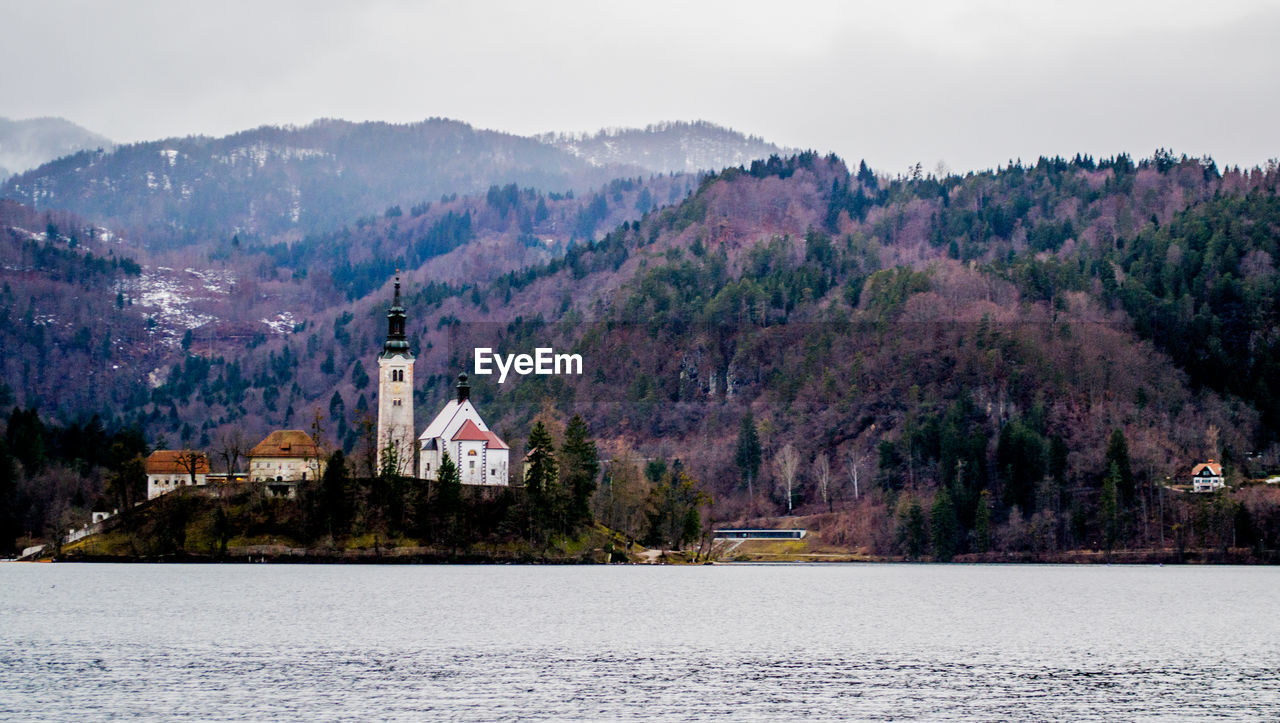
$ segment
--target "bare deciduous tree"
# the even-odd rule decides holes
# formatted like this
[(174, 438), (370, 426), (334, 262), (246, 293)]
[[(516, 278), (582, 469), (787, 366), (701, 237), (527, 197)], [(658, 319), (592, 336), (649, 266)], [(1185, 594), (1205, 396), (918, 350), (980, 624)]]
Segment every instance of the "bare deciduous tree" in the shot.
[(238, 427), (232, 427), (223, 431), (219, 436), (217, 454), (221, 458), (227, 478), (229, 483), (234, 481), (234, 477), (241, 460), (247, 453), (249, 446), (242, 429)]
[[(327, 455), (327, 446), (325, 442), (324, 415), (318, 407), (313, 410), (313, 417), (311, 425), (311, 436), (314, 443), (314, 458), (304, 457), (305, 467), (313, 473), (313, 479), (318, 480)], [(304, 472), (304, 479), (307, 477)]]
[(176, 455), (176, 462), (179, 467), (189, 475), (191, 486), (197, 486), (197, 475), (203, 473), (207, 473), (209, 470), (208, 460), (203, 452), (193, 450), (184, 448)]
[(652, 486), (641, 471), (639, 463), (632, 455), (630, 450), (625, 448), (606, 464), (602, 483), (596, 491), (594, 502), (597, 518), (610, 528), (625, 535), (630, 542), (643, 536), (649, 519), (648, 514), (651, 508)]
[(792, 445), (788, 443), (778, 453), (774, 461), (777, 472), (786, 489), (788, 514), (792, 512), (793, 502), (793, 491), (800, 460), (800, 455)]
[(855, 450), (851, 449), (845, 453), (845, 470), (853, 487), (854, 496), (855, 502), (859, 497), (859, 465), (862, 458), (858, 456)]
[(831, 470), (828, 455), (824, 452), (818, 456), (815, 462), (815, 470), (816, 480), (820, 494), (829, 511), (833, 511), (833, 506), (830, 487), (831, 477)]

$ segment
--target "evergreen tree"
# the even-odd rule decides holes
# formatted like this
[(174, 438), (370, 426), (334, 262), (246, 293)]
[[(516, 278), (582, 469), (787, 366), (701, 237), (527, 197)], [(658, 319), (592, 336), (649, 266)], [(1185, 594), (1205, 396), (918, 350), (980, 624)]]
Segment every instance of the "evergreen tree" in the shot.
[(135, 522), (135, 517), (132, 513), (135, 504), (145, 499), (147, 478), (144, 458), (139, 455), (121, 462), (117, 470), (108, 479), (106, 491), (114, 506), (121, 511), (123, 525), (130, 526)]
[(927, 522), (919, 499), (914, 495), (909, 494), (900, 502), (898, 515), (899, 527), (898, 531), (899, 545), (908, 559), (918, 559), (925, 552), (928, 542)]
[(13, 408), (6, 429), (6, 442), (12, 456), (21, 463), (25, 472), (29, 475), (43, 470), (47, 457), (47, 432), (35, 408), (24, 410), (20, 408)]
[(446, 540), (452, 545), (456, 545), (459, 538), (462, 507), (462, 488), (460, 472), (446, 450), (443, 454), (437, 476), (438, 493), (437, 498), (437, 508), (444, 527)]
[(997, 466), (1005, 481), (1004, 502), (1007, 506), (1017, 506), (1029, 513), (1034, 510), (1034, 490), (1044, 475), (1045, 463), (1045, 446), (1043, 438), (1033, 429), (1017, 420), (1005, 424), (999, 435), (997, 447)]
[(1118, 497), (1118, 503), (1122, 509), (1134, 501), (1135, 493), (1135, 485), (1130, 463), (1127, 441), (1122, 430), (1116, 428), (1110, 436), (1107, 448), (1106, 459), (1109, 467), (1114, 465), (1118, 475), (1116, 480)]
[(533, 425), (528, 442), (527, 469), (525, 480), (530, 514), (529, 531), (531, 537), (539, 538), (546, 529), (554, 524), (558, 474), (552, 437), (542, 422), (538, 421)]
[(976, 552), (984, 553), (990, 550), (991, 513), (991, 496), (989, 490), (982, 490), (976, 510), (973, 530), (974, 534), (974, 548)]
[(1105, 548), (1108, 553), (1112, 550), (1120, 537), (1119, 488), (1121, 481), (1121, 472), (1117, 463), (1113, 461), (1110, 465), (1109, 471), (1104, 480), (1099, 505), (1099, 523), (1105, 542)]
[(743, 484), (748, 488), (750, 497), (754, 500), (754, 487), (753, 482), (757, 478), (762, 459), (761, 445), (757, 429), (749, 410), (741, 420), (737, 443), (736, 463), (740, 471)]
[(667, 462), (663, 459), (652, 459), (645, 464), (644, 474), (646, 478), (652, 485), (656, 485), (660, 483), (667, 471)]
[(678, 550), (685, 544), (697, 540), (702, 530), (701, 507), (710, 501), (699, 489), (697, 484), (681, 467), (677, 462), (652, 492), (649, 519), (649, 531), (644, 541), (648, 546), (668, 548)]
[(361, 361), (357, 360), (353, 366), (352, 376), (351, 374), (353, 384), (357, 390), (361, 390), (368, 386), (370, 379)]
[(934, 558), (944, 563), (950, 561), (956, 552), (956, 539), (959, 528), (955, 507), (945, 486), (939, 488), (934, 497), (930, 517)]
[(328, 459), (320, 482), (318, 516), (326, 533), (334, 539), (346, 531), (350, 522), (349, 498), (349, 480), (346, 459), (342, 450), (336, 450)]
[(5, 441), (0, 438), (0, 554), (5, 555), (15, 552), (14, 545), (19, 533), (16, 486), (16, 475), (12, 457), (9, 454)]
[(599, 472), (598, 452), (586, 422), (576, 413), (566, 428), (564, 443), (561, 450), (561, 462), (565, 485), (569, 493), (566, 532), (571, 533), (592, 522), (590, 499), (596, 488), (596, 478)]

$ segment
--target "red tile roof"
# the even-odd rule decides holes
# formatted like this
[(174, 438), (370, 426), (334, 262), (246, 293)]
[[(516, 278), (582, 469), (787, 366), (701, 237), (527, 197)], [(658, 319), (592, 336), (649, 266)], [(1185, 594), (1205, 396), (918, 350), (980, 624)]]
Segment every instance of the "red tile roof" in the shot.
[(315, 442), (306, 432), (299, 430), (275, 430), (249, 452), (249, 457), (290, 458), (313, 458), (318, 457), (319, 451)]
[(487, 435), (487, 440), (486, 449), (510, 449), (496, 434), (491, 431), (483, 433)]
[(147, 474), (191, 474), (191, 467), (194, 463), (196, 474), (207, 474), (210, 470), (208, 459), (203, 453), (189, 450), (157, 450), (146, 458), (145, 466)]
[(1192, 472), (1193, 477), (1198, 476), (1203, 469), (1208, 469), (1212, 476), (1221, 477), (1223, 476), (1222, 466), (1214, 460), (1210, 460), (1206, 463), (1203, 463), (1196, 465)]
[(483, 431), (471, 420), (467, 420), (454, 435), (452, 441), (489, 441), (488, 433)]

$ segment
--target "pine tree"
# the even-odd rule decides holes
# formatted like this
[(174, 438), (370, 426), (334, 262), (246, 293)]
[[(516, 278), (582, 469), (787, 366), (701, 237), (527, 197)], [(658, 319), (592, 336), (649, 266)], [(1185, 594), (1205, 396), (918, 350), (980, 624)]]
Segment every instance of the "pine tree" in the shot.
[(649, 531), (645, 539), (646, 544), (679, 550), (687, 543), (697, 540), (702, 528), (701, 508), (711, 500), (700, 490), (695, 480), (688, 476), (679, 465), (678, 461), (652, 491), (649, 518)]
[(334, 420), (339, 428), (345, 427), (345, 403), (339, 391), (335, 390), (330, 400), (329, 407), (330, 419)]
[(353, 366), (352, 375), (352, 382), (357, 390), (361, 390), (368, 386), (370, 379), (361, 361), (357, 360)]
[(899, 543), (907, 559), (918, 559), (924, 552), (928, 543), (927, 523), (919, 499), (913, 495), (908, 495), (899, 504), (898, 516), (899, 527), (898, 531)]
[(525, 480), (530, 513), (529, 526), (530, 536), (536, 538), (541, 537), (542, 533), (554, 523), (557, 487), (556, 482), (558, 474), (552, 437), (542, 422), (538, 421), (533, 425), (528, 442), (527, 469)]
[(442, 458), (437, 476), (438, 494), (437, 499), (438, 511), (444, 527), (447, 541), (451, 544), (457, 543), (462, 506), (461, 494), (462, 490), (460, 471), (445, 450), (442, 454)]
[(1121, 509), (1133, 502), (1135, 494), (1134, 478), (1131, 469), (1127, 441), (1122, 430), (1115, 429), (1109, 439), (1106, 455), (1108, 466), (1115, 465), (1117, 472), (1117, 502)]
[(743, 483), (748, 489), (750, 499), (754, 500), (754, 487), (753, 483), (758, 474), (762, 458), (761, 446), (757, 429), (752, 416), (749, 410), (741, 421), (737, 444), (736, 463), (741, 473)]
[(950, 561), (956, 552), (956, 539), (959, 526), (955, 508), (950, 495), (945, 487), (940, 487), (934, 497), (930, 517), (934, 558), (944, 563)]
[(997, 450), (997, 468), (1005, 479), (1004, 502), (1008, 507), (1016, 505), (1029, 512), (1034, 510), (1034, 489), (1044, 475), (1045, 461), (1045, 442), (1036, 431), (1018, 420), (1013, 420), (1003, 426), (998, 437)]
[(578, 415), (574, 415), (566, 428), (564, 444), (561, 449), (561, 463), (564, 475), (565, 488), (569, 491), (566, 532), (573, 532), (590, 523), (592, 519), (590, 500), (596, 488), (596, 478), (599, 472), (598, 451), (585, 421)]
[(1105, 541), (1105, 548), (1108, 553), (1113, 549), (1120, 536), (1119, 496), (1118, 491), (1121, 479), (1121, 472), (1118, 464), (1113, 461), (1104, 480), (1099, 505), (1099, 522)]
[(989, 491), (984, 489), (980, 494), (974, 521), (974, 548), (976, 552), (984, 553), (990, 550), (991, 502), (991, 496)]
[(348, 509), (349, 491), (349, 483), (347, 465), (344, 452), (337, 450), (327, 460), (325, 470), (320, 483), (320, 502), (318, 514), (329, 537), (335, 538), (345, 532), (351, 516)]
[(18, 520), (17, 495), (16, 491), (17, 477), (12, 458), (9, 454), (5, 441), (0, 438), (0, 554), (9, 554), (16, 551), (15, 542), (20, 532)]

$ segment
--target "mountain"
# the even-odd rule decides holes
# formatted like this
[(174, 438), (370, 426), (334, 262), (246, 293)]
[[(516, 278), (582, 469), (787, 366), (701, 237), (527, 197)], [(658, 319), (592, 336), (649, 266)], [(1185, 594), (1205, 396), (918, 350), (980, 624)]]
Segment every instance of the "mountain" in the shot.
[(708, 124), (674, 124), (583, 139), (582, 147), (610, 150), (588, 156), (541, 140), (474, 128), (458, 121), (432, 119), (407, 125), (322, 120), (303, 127), (264, 127), (220, 138), (186, 137), (127, 145), (111, 150), (85, 151), (13, 177), (0, 187), (0, 195), (36, 208), (63, 208), (144, 239), (154, 248), (172, 248), (238, 236), (263, 240), (332, 231), (395, 206), (409, 208), (446, 196), (484, 193), (491, 187), (509, 185), (560, 193), (588, 191), (612, 180), (744, 162), (779, 151), (775, 146)]
[(509, 183), (557, 191), (595, 186), (619, 176), (636, 174), (639, 168), (596, 168), (562, 151), (527, 138), (477, 129), (456, 121), (435, 119), (404, 125), (323, 120), (301, 127), (264, 127), (219, 138), (189, 137), (126, 145), (109, 152), (83, 152), (9, 179), (0, 194), (38, 208), (63, 208), (136, 233), (161, 248), (233, 236), (267, 238), (292, 231), (311, 232), (330, 230), (395, 205), (409, 206), (450, 194), (484, 192), (489, 186)]
[[(349, 447), (357, 442), (352, 411), (370, 403), (368, 356), (379, 343), (387, 282), (398, 264), (404, 271), (410, 335), (419, 351), (421, 414), (445, 395), (473, 345), (520, 351), (550, 342), (598, 361), (582, 379), (479, 380), (475, 394), (506, 424), (518, 429), (547, 397), (567, 408), (599, 401), (588, 415), (597, 427), (648, 444), (678, 438), (682, 458), (709, 478), (724, 479), (723, 435), (747, 408), (769, 424), (773, 440), (842, 453), (852, 443), (866, 455), (888, 441), (886, 460), (931, 454), (949, 409), (984, 430), (991, 446), (1007, 421), (1024, 420), (1044, 441), (1058, 435), (1077, 456), (1076, 474), (1094, 474), (1108, 429), (1122, 426), (1143, 441), (1141, 453), (1158, 470), (1201, 450), (1204, 429), (1218, 427), (1221, 456), (1266, 450), (1275, 440), (1275, 324), (1274, 174), (1221, 173), (1197, 160), (1059, 159), (964, 176), (885, 179), (863, 167), (851, 175), (838, 160), (804, 154), (714, 174), (685, 199), (682, 187), (619, 186), (588, 197), (553, 200), (516, 189), (458, 200), (294, 244), (244, 245), (216, 257), (239, 269), (244, 319), (287, 312), (289, 323), (246, 348), (197, 329), (193, 349), (215, 362), (188, 368), (179, 350), (174, 365), (159, 371), (153, 401), (211, 432), (210, 420), (243, 420), (257, 428), (299, 423), (308, 404), (328, 407), (336, 392), (348, 411), (333, 431)], [(618, 225), (594, 241), (570, 244), (570, 227), (591, 217)], [(222, 401), (232, 361), (247, 387)], [(642, 214), (639, 198), (645, 194), (679, 202)], [(968, 462), (994, 476), (995, 461)]]
[(101, 149), (110, 150), (115, 145), (108, 139), (61, 118), (48, 117), (22, 120), (16, 120), (0, 117), (0, 179), (6, 179), (10, 174), (23, 172), (64, 156), (85, 150)]
[[(545, 194), (511, 184), (484, 193), (390, 210), (341, 230), (293, 240), (255, 241), (234, 236), (194, 249), (160, 250), (64, 211), (38, 211), (12, 201), (0, 201), (0, 247), (7, 262), (0, 266), (0, 337), (0, 393), (0, 399), (38, 407), (51, 418), (72, 419), (97, 412), (110, 419), (129, 409), (185, 397), (194, 388), (182, 376), (210, 365), (187, 363), (191, 356), (231, 361), (252, 356), (252, 349), (323, 323), (342, 329), (336, 318), (350, 318), (352, 302), (368, 298), (399, 269), (425, 286), (414, 290), (428, 298), (468, 293), (508, 272), (542, 264), (561, 256), (573, 242), (641, 216), (659, 203), (675, 202), (691, 192), (694, 178), (662, 175), (648, 180), (620, 179), (585, 194)], [(61, 377), (48, 362), (53, 358), (66, 359), (93, 372)], [(106, 392), (98, 384), (105, 376), (112, 380)], [(361, 341), (374, 332), (363, 328)], [(351, 362), (340, 352), (345, 369)]]
[(715, 171), (775, 155), (792, 155), (795, 151), (781, 148), (758, 137), (748, 135), (705, 121), (690, 122), (670, 122), (651, 125), (643, 129), (606, 129), (593, 134), (542, 134), (536, 138), (585, 160), (594, 166), (622, 165), (637, 166), (653, 173)]
[[(581, 413), (610, 457), (640, 456), (655, 464), (678, 465), (714, 497), (717, 520), (830, 510), (819, 522), (824, 540), (884, 554), (1076, 549), (1093, 545), (1224, 544), (1280, 546), (1280, 503), (1265, 485), (1210, 504), (1166, 494), (1163, 482), (1205, 457), (1222, 460), (1236, 482), (1279, 467), (1280, 311), (1280, 179), (1274, 171), (1219, 170), (1211, 161), (1159, 153), (1150, 158), (1046, 158), (974, 174), (891, 178), (810, 153), (759, 161), (693, 179), (683, 176), (617, 181), (571, 198), (508, 186), (394, 213), (292, 243), (226, 242), (191, 267), (194, 273), (228, 263), (242, 286), (223, 305), (243, 304), (238, 319), (277, 318), (277, 331), (242, 342), (198, 328), (187, 348), (173, 347), (150, 376), (149, 400), (94, 409), (117, 425), (137, 424), (151, 436), (207, 448), (231, 430), (253, 437), (273, 428), (307, 426), (319, 416), (328, 440), (360, 457), (369, 447), (362, 427), (376, 401), (371, 371), (384, 334), (390, 275), (401, 266), (416, 364), (415, 416), (428, 419), (448, 397), (458, 370), (472, 371), (472, 349), (483, 346), (508, 355), (547, 346), (585, 359), (581, 376), (472, 376), (472, 397), (517, 455), (533, 418), (552, 422)], [(741, 429), (751, 427), (760, 441), (764, 462), (745, 485), (737, 454)], [(18, 405), (31, 399), (20, 378), (8, 377)], [(950, 521), (927, 540), (929, 520)], [(780, 461), (794, 450), (794, 478)], [(863, 496), (850, 500), (855, 476)]]

